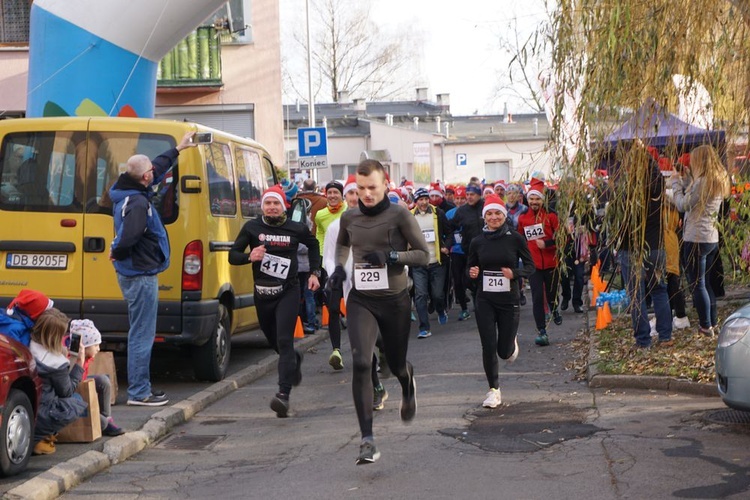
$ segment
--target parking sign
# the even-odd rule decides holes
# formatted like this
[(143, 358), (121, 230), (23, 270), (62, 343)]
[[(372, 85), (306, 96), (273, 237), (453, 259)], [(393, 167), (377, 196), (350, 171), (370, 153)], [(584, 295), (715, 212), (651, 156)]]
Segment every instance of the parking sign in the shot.
[(468, 165), (468, 155), (465, 153), (457, 153), (456, 156), (456, 166), (460, 168), (461, 167), (467, 167)]
[(327, 168), (327, 136), (325, 127), (311, 127), (307, 128), (298, 128), (298, 149), (299, 165), (301, 169), (320, 168)]

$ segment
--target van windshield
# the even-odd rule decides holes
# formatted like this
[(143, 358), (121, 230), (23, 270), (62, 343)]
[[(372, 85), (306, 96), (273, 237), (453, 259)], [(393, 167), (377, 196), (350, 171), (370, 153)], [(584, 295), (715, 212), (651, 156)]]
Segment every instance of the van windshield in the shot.
[[(112, 204), (107, 191), (125, 169), (127, 159), (134, 154), (144, 154), (152, 158), (176, 145), (174, 139), (168, 135), (142, 133), (67, 131), (44, 131), (6, 134), (0, 152), (0, 210), (76, 213), (98, 213), (111, 215)], [(157, 188), (158, 194), (156, 201), (164, 223), (176, 220), (177, 203), (176, 182), (176, 169), (165, 177)]]

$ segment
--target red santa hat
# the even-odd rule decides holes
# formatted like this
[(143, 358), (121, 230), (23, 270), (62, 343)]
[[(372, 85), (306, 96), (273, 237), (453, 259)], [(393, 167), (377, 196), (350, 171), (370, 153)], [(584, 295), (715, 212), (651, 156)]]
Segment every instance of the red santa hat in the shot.
[(11, 302), (8, 307), (8, 315), (13, 314), (13, 310), (17, 308), (24, 313), (31, 319), (35, 321), (45, 311), (53, 307), (54, 302), (42, 293), (34, 290), (26, 289), (22, 289), (19, 293)]
[(455, 189), (455, 198), (466, 198), (466, 188), (463, 186), (457, 186)]
[(429, 195), (431, 196), (435, 195), (436, 196), (444, 197), (444, 194), (441, 185), (438, 183), (431, 183), (430, 186), (429, 191)]
[(290, 206), (287, 202), (285, 194), (283, 188), (279, 185), (275, 185), (270, 187), (262, 194), (261, 204), (269, 197), (275, 198), (283, 205), (287, 208)]
[(530, 188), (528, 192), (527, 191), (527, 196), (535, 195), (540, 197), (540, 198), (544, 199), (545, 195), (545, 184), (543, 180), (536, 178), (532, 178), (530, 182)]
[(343, 193), (344, 196), (349, 192), (357, 189), (356, 179), (356, 175), (354, 174), (350, 174), (352, 175), (349, 175), (344, 186)]
[(684, 167), (690, 167), (690, 153), (684, 153), (679, 157), (678, 162)]
[(504, 202), (497, 194), (492, 194), (485, 197), (484, 202), (482, 213), (483, 218), (488, 210), (498, 210), (507, 216), (507, 210)]
[(488, 184), (484, 187), (483, 191), (483, 195), (489, 195), (494, 194), (494, 187), (492, 184)]

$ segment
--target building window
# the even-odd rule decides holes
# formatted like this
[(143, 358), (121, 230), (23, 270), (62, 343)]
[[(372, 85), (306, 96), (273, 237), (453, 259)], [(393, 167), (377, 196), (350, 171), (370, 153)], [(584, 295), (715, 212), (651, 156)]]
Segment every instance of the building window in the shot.
[(28, 0), (1, 0), (0, 5), (0, 44), (19, 45), (27, 45), (29, 41), (29, 26), (31, 2)]
[(221, 53), (217, 30), (212, 26), (202, 26), (192, 32), (162, 58), (157, 71), (157, 86), (221, 86)]
[(510, 180), (510, 160), (503, 160), (499, 161), (485, 161), (485, 180), (488, 182), (494, 182), (500, 180), (506, 181)]
[(215, 12), (213, 16), (209, 19), (214, 26), (219, 30), (219, 36), (222, 44), (247, 44), (252, 43), (252, 29), (250, 21), (251, 8), (250, 4), (250, 0), (230, 0), (225, 5)]

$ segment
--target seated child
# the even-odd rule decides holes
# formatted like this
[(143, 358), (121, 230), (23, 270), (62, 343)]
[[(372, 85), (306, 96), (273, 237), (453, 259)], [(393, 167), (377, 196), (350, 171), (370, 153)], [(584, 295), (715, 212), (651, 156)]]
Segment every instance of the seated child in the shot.
[(5, 335), (18, 341), (24, 345), (29, 346), (32, 328), (37, 318), (45, 311), (53, 307), (53, 301), (40, 292), (34, 290), (22, 289), (19, 293), (11, 302), (6, 310), (0, 312), (0, 333)]
[(124, 430), (115, 424), (111, 415), (111, 382), (108, 376), (103, 374), (92, 375), (88, 375), (88, 369), (91, 362), (100, 350), (101, 338), (101, 334), (91, 320), (84, 319), (82, 320), (72, 320), (70, 326), (70, 333), (77, 333), (81, 335), (81, 345), (85, 352), (84, 371), (83, 379), (90, 378), (95, 380), (96, 391), (99, 403), (102, 433), (106, 436), (116, 436), (124, 434)]
[(34, 455), (55, 453), (56, 434), (66, 426), (85, 414), (87, 405), (75, 391), (83, 376), (84, 350), (80, 352), (71, 369), (63, 343), (64, 338), (68, 332), (69, 318), (57, 309), (52, 308), (42, 313), (35, 322), (31, 335), (30, 350), (37, 364), (38, 373), (42, 381), (42, 392), (34, 432)]

